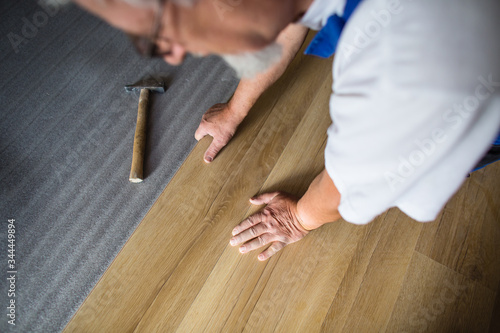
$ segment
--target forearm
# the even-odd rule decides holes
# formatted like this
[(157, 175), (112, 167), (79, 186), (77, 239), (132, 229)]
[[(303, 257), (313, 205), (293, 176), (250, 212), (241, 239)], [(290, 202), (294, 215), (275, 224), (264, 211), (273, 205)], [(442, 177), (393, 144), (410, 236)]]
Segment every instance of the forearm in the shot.
[(338, 207), (340, 203), (340, 194), (331, 178), (329, 176), (325, 169), (313, 180), (304, 196), (298, 201), (297, 208), (297, 213), (303, 227), (309, 230), (315, 229), (326, 223), (337, 221), (341, 217), (338, 211)]
[(295, 24), (291, 24), (281, 32), (276, 41), (283, 47), (282, 59), (267, 71), (258, 75), (251, 79), (242, 79), (239, 84), (232, 98), (229, 102), (229, 108), (240, 115), (242, 118), (246, 116), (261, 94), (279, 78), (284, 72), (293, 59), (300, 48), (305, 38), (307, 32), (307, 28), (303, 26)]

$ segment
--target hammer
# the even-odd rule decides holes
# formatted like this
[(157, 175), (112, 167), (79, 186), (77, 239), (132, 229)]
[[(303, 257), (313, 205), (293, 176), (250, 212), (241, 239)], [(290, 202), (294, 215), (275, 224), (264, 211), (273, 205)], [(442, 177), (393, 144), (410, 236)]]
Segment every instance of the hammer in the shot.
[(129, 178), (129, 182), (138, 183), (143, 181), (143, 166), (146, 138), (146, 131), (147, 111), (150, 91), (153, 91), (161, 93), (165, 92), (164, 82), (159, 82), (153, 79), (145, 79), (134, 84), (125, 86), (125, 91), (136, 91), (140, 90), (140, 95), (138, 109), (137, 121), (134, 139), (132, 162)]

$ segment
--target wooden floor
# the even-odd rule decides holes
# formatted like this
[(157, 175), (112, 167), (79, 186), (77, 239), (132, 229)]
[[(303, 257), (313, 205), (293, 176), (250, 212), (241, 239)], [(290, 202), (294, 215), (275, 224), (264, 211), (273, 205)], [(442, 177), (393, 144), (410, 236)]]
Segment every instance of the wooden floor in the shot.
[(435, 222), (424, 224), (415, 222), (396, 209), (391, 209), (366, 226), (356, 226), (343, 221), (323, 226), (299, 242), (289, 246), (265, 263), (257, 260), (258, 251), (243, 255), (228, 244), (233, 227), (258, 208), (249, 205), (248, 199), (255, 194), (278, 189), (301, 195), (312, 180), (322, 169), (326, 130), (329, 125), (328, 102), (331, 89), (331, 61), (299, 55), (285, 74), (258, 102), (231, 142), (211, 165), (205, 165), (201, 158), (211, 139), (204, 138), (195, 148), (66, 328), (65, 332), (411, 332), (500, 332), (500, 163), (474, 173), (448, 204)]

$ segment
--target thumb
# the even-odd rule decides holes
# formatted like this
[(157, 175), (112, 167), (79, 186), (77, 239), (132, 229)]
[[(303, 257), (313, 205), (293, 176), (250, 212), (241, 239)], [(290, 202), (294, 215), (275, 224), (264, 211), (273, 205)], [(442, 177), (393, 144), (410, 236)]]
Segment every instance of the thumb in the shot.
[(198, 142), (200, 140), (208, 134), (206, 130), (203, 128), (202, 124), (200, 124), (195, 133), (195, 138)]
[(273, 200), (274, 198), (275, 197), (281, 193), (279, 192), (270, 192), (272, 193), (267, 193), (256, 196), (250, 199), (250, 202), (255, 205), (258, 205), (267, 204)]
[(219, 152), (224, 146), (224, 145), (219, 142), (215, 139), (214, 138), (212, 142), (206, 151), (204, 157), (204, 161), (207, 163), (209, 163), (213, 161), (213, 160)]

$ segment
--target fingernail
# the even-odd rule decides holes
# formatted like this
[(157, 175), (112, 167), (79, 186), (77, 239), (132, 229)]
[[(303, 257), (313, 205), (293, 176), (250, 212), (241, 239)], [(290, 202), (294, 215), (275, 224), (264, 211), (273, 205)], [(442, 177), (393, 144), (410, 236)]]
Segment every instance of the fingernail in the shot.
[(233, 229), (232, 234), (233, 236), (237, 234), (237, 230), (235, 229)]
[(230, 242), (231, 246), (237, 245), (236, 244), (236, 240), (235, 239), (231, 239)]
[(265, 259), (264, 255), (262, 254), (261, 253), (258, 257), (258, 259), (262, 261), (263, 260)]
[(209, 163), (213, 161), (213, 158), (211, 157), (207, 157), (206, 160), (208, 163)]
[(241, 253), (244, 253), (246, 249), (245, 246), (241, 246), (239, 250), (240, 250)]

